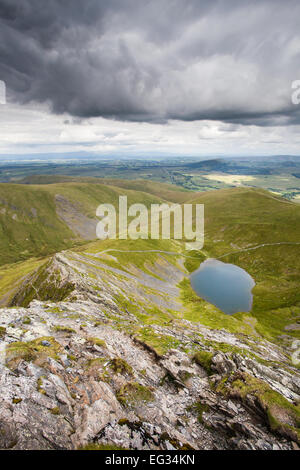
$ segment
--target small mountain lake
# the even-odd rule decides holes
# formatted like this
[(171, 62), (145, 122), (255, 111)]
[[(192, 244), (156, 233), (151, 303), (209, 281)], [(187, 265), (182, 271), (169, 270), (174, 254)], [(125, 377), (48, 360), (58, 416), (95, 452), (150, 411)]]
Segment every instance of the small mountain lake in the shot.
[(190, 275), (190, 281), (193, 289), (199, 297), (216, 306), (226, 314), (230, 315), (239, 312), (249, 312), (252, 307), (252, 303), (253, 299), (252, 290), (255, 285), (253, 278), (243, 269), (235, 265), (221, 262), (215, 259), (208, 259), (201, 264), (199, 268)]

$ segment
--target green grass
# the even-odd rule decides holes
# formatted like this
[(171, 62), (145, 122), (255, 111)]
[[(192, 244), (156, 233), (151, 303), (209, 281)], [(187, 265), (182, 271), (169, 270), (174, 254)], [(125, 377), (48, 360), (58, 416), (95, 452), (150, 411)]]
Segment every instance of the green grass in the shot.
[(88, 341), (94, 345), (104, 348), (106, 348), (107, 347), (105, 341), (101, 339), (94, 337), (90, 337), (89, 336)]
[[(196, 259), (186, 258), (185, 266), (189, 272), (193, 272), (206, 257), (214, 257), (237, 265), (245, 269), (255, 280), (253, 309), (250, 314), (239, 313), (232, 316), (224, 315), (220, 310), (201, 299), (193, 292), (187, 279), (180, 284), (184, 312), (161, 312), (158, 308), (136, 304), (130, 296), (126, 299), (122, 294), (116, 300), (122, 308), (134, 314), (144, 324), (168, 322), (174, 317), (187, 319), (214, 328), (250, 335), (260, 335), (270, 340), (280, 342), (280, 336), (286, 333), (285, 327), (298, 321), (300, 309), (300, 245), (265, 246), (252, 251), (240, 251), (263, 243), (294, 242), (300, 242), (300, 205), (290, 203), (261, 189), (243, 188), (233, 188), (197, 194), (181, 190), (178, 197), (189, 197), (192, 202), (205, 204), (205, 243), (201, 252), (187, 252)], [(0, 240), (1, 257), (0, 263), (9, 260), (18, 260), (42, 253), (47, 255), (53, 250), (58, 251), (79, 242), (74, 235), (57, 216), (54, 198), (59, 193), (77, 207), (83, 214), (93, 216), (98, 204), (105, 201), (117, 204), (119, 195), (128, 194), (129, 203), (144, 202), (148, 207), (153, 202), (158, 202), (160, 183), (110, 180), (108, 186), (98, 182), (74, 182), (39, 185), (0, 185), (1, 208), (7, 209), (1, 215), (6, 232)], [(130, 251), (131, 253), (113, 251), (101, 256), (101, 263), (110, 268), (116, 268), (132, 274), (136, 269), (160, 279), (157, 268), (163, 259), (177, 267), (184, 244), (173, 240), (108, 240), (92, 242), (74, 249), (84, 254), (88, 264), (89, 256), (110, 249)], [(40, 267), (34, 286), (43, 300), (62, 300), (73, 287), (68, 285), (61, 291), (53, 280), (49, 284), (41, 259), (34, 259), (13, 265), (7, 265), (0, 268), (0, 299), (9, 294), (10, 286), (19, 284), (25, 276)], [(177, 252), (178, 256), (154, 253), (133, 253), (140, 250), (157, 250)], [(174, 187), (161, 186), (161, 198), (171, 197)], [(27, 291), (23, 305), (27, 306), (35, 295), (35, 290)], [(299, 337), (299, 330), (288, 330), (289, 337)], [(90, 257), (89, 269), (93, 267), (93, 257)], [(155, 334), (151, 341), (156, 343)], [(17, 213), (17, 220), (11, 217)], [(172, 199), (180, 200), (173, 194)], [(91, 276), (97, 276), (91, 270)]]
[(0, 267), (0, 306), (2, 302), (5, 305), (9, 303), (9, 302), (20, 285), (24, 280), (28, 276), (38, 269), (41, 266), (45, 263), (45, 259), (37, 259), (33, 258), (26, 261)]
[[(52, 337), (42, 337), (35, 340), (28, 342), (13, 342), (6, 346), (6, 365), (13, 369), (17, 365), (20, 360), (24, 360), (28, 362), (42, 361), (49, 357), (56, 359), (58, 358), (58, 353), (62, 352), (62, 348), (60, 344)], [(50, 346), (43, 346), (43, 340), (50, 344)]]
[(113, 358), (110, 362), (109, 365), (113, 372), (117, 374), (124, 374), (133, 375), (133, 371), (132, 367), (123, 359), (118, 357), (117, 358)]
[(59, 218), (56, 213), (56, 208), (53, 196), (46, 191), (35, 187), (27, 186), (0, 184), (0, 265), (22, 261), (32, 257), (41, 257), (72, 246), (79, 240), (63, 222)]
[(245, 402), (249, 396), (255, 397), (259, 405), (266, 415), (269, 425), (272, 430), (284, 435), (290, 437), (295, 441), (300, 442), (300, 407), (291, 403), (280, 394), (272, 389), (268, 384), (247, 374), (238, 373), (237, 375), (230, 380), (230, 386), (223, 384), (217, 389), (220, 393), (230, 394), (235, 397), (239, 397)]
[(72, 328), (65, 326), (58, 325), (54, 327), (54, 331), (59, 332), (70, 334), (72, 333), (76, 333), (76, 331)]
[[(131, 267), (137, 268), (154, 277), (160, 278), (155, 272), (155, 264), (160, 263), (162, 258), (168, 262), (177, 266), (178, 261), (182, 250), (182, 244), (177, 241), (171, 240), (145, 240), (141, 239), (135, 240), (127, 239), (129, 240), (112, 240), (98, 241), (90, 243), (84, 247), (77, 248), (76, 251), (83, 252), (85, 255), (90, 254), (94, 255), (109, 250), (106, 254), (101, 254), (101, 262), (111, 267), (132, 273)], [(179, 255), (170, 255), (163, 253), (159, 253), (159, 251), (174, 252)], [(156, 251), (158, 252), (151, 252), (151, 250)], [(141, 253), (136, 252), (141, 250)]]
[(36, 185), (0, 184), (0, 265), (9, 264), (35, 257), (45, 256), (83, 243), (83, 239), (68, 226), (59, 216), (57, 210), (56, 196), (60, 195), (74, 207), (79, 214), (92, 219), (96, 219), (96, 208), (103, 203), (109, 203), (114, 205), (118, 210), (119, 196), (128, 195), (128, 205), (141, 202), (148, 207), (153, 203), (159, 203), (163, 200), (154, 194), (149, 194), (138, 190), (121, 188), (102, 184), (93, 184), (74, 182), (61, 184)]
[(213, 353), (212, 353), (205, 351), (197, 351), (194, 356), (193, 358), (196, 363), (205, 369), (209, 376), (210, 375), (212, 374), (212, 370), (211, 368)]
[[(198, 297), (192, 290), (189, 283), (186, 279), (181, 283), (182, 293), (182, 300), (185, 306), (184, 317), (192, 321), (197, 321), (213, 328), (224, 328), (235, 333), (258, 334), (272, 341), (281, 341), (280, 336), (286, 332), (285, 327), (296, 322), (299, 318), (300, 298), (300, 245), (286, 245), (264, 246), (254, 250), (240, 251), (259, 244), (285, 242), (300, 243), (300, 206), (285, 201), (265, 191), (247, 188), (237, 188), (209, 192), (197, 197), (192, 201), (205, 204), (205, 243), (203, 249), (197, 256), (199, 260), (186, 260), (185, 265), (190, 272), (195, 271), (205, 256), (215, 258), (221, 257), (221, 261), (235, 264), (246, 270), (254, 278), (256, 285), (253, 290), (254, 298), (252, 312), (246, 316), (241, 313), (230, 316), (226, 316), (216, 308)], [(299, 330), (289, 330), (288, 334), (293, 337), (299, 337)], [(249, 318), (253, 326), (249, 326)]]
[(151, 327), (147, 326), (139, 330), (136, 336), (138, 340), (144, 343), (149, 346), (159, 355), (163, 355), (170, 349), (179, 347), (181, 342), (172, 336), (166, 335), (161, 335), (155, 332)]
[(87, 451), (117, 451), (121, 450), (122, 451), (128, 450), (128, 449), (111, 444), (99, 444), (91, 443), (79, 448), (78, 450)]
[(208, 327), (216, 329), (224, 329), (233, 333), (241, 333), (249, 335), (253, 334), (252, 328), (244, 320), (242, 314), (228, 315), (225, 314), (216, 307), (200, 298), (192, 289), (188, 278), (186, 278), (180, 283), (181, 293), (181, 299), (185, 309), (179, 313), (173, 313), (178, 318), (184, 318), (192, 322), (199, 323)]
[(118, 400), (123, 406), (128, 407), (133, 407), (138, 404), (152, 402), (155, 398), (153, 392), (147, 387), (140, 384), (136, 382), (129, 382), (124, 385), (117, 391), (116, 396)]
[(25, 282), (21, 289), (18, 290), (11, 302), (12, 305), (27, 307), (33, 299), (44, 300), (44, 301), (49, 300), (56, 302), (63, 300), (66, 296), (70, 294), (74, 288), (73, 284), (72, 284), (67, 281), (64, 283), (61, 282), (61, 276), (59, 270), (51, 271), (51, 267), (52, 261), (50, 260), (39, 267)]

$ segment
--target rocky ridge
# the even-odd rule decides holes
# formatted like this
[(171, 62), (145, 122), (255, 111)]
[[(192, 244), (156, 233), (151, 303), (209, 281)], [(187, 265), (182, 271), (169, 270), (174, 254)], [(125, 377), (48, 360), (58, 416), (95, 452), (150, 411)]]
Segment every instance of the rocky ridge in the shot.
[(179, 299), (178, 283), (186, 274), (178, 259), (172, 262), (161, 254), (143, 270), (132, 263), (125, 267), (116, 267), (116, 260), (110, 255), (97, 256), (85, 253), (63, 252), (55, 256), (24, 283), (9, 308), (2, 308), (0, 314), (0, 449), (77, 449), (92, 444), (99, 446), (111, 445), (127, 449), (297, 449), (299, 442), (299, 412), (300, 384), (298, 371), (289, 363), (287, 352), (281, 347), (254, 336), (236, 335), (227, 331), (211, 329), (176, 316), (184, 308)]

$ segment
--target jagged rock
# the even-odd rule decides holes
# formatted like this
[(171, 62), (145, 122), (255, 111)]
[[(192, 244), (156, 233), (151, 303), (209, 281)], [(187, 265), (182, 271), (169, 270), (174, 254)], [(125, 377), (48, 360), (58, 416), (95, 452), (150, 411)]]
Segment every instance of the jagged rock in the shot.
[(227, 375), (235, 371), (237, 367), (236, 366), (236, 365), (227, 355), (222, 353), (218, 353), (213, 357), (212, 362), (212, 368), (216, 371), (221, 375)]
[[(286, 363), (284, 353), (278, 345), (235, 335), (224, 330), (215, 330), (184, 320), (141, 325), (139, 315), (147, 315), (146, 304), (155, 305), (167, 315), (169, 308), (179, 309), (177, 283), (182, 275), (182, 270), (173, 270), (173, 276), (163, 281), (144, 273), (136, 268), (130, 273), (106, 266), (101, 270), (101, 260), (91, 256), (87, 260), (82, 254), (65, 252), (57, 255), (41, 270), (24, 283), (13, 303), (22, 303), (26, 298), (25, 307), (1, 308), (0, 325), (6, 329), (0, 340), (0, 448), (7, 449), (75, 449), (91, 442), (133, 449), (155, 450), (194, 449), (291, 449), (296, 446), (294, 433), (283, 436), (271, 430), (256, 397), (250, 393), (244, 401), (231, 387), (231, 380), (238, 374), (250, 374), (253, 378), (261, 380), (292, 404), (300, 398), (299, 374)], [(212, 362), (206, 368), (193, 361), (193, 351), (197, 349), (208, 352)], [(224, 353), (209, 345), (220, 343), (233, 347), (254, 354)], [(126, 294), (134, 292), (138, 315), (132, 314), (128, 305), (133, 301)], [(43, 287), (49, 282), (53, 284), (54, 302), (46, 295)], [(169, 270), (163, 260), (158, 268), (163, 278)], [(14, 361), (9, 363), (9, 352), (15, 344)], [(160, 350), (159, 338), (168, 345)], [(284, 365), (274, 364), (270, 361), (282, 361)], [(30, 317), (25, 329), (22, 322)], [(228, 395), (221, 393), (223, 387)]]

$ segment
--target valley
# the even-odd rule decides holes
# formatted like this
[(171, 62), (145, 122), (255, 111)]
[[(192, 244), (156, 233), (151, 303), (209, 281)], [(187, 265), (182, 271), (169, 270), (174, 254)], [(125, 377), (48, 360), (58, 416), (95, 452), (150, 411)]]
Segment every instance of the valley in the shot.
[[(164, 182), (164, 190), (168, 192), (170, 201), (180, 189), (186, 192), (195, 191), (204, 192), (219, 189), (244, 186), (264, 189), (295, 202), (299, 202), (300, 194), (300, 159), (296, 156), (279, 156), (208, 158), (185, 157), (184, 159), (176, 158), (136, 159), (124, 158), (109, 160), (111, 159), (75, 158), (70, 161), (61, 158), (54, 161), (39, 159), (30, 159), (19, 162), (0, 161), (0, 182), (27, 184), (37, 184), (58, 183), (76, 181), (80, 178), (84, 182), (100, 182), (107, 185), (120, 185), (124, 188), (142, 189), (161, 188), (160, 184)], [(180, 199), (185, 196), (181, 194)], [(189, 198), (188, 194), (184, 195)]]
[[(0, 184), (2, 229), (0, 279), (0, 368), (0, 440), (1, 448), (26, 449), (75, 449), (79, 448), (112, 449), (295, 449), (299, 446), (300, 396), (299, 368), (293, 361), (294, 347), (299, 340), (300, 302), (300, 247), (299, 243), (300, 207), (262, 189), (246, 188), (229, 188), (201, 193), (188, 192), (169, 185), (114, 180), (115, 185), (74, 179), (68, 182), (20, 185)], [(205, 204), (205, 243), (201, 251), (185, 251), (184, 240), (93, 240), (81, 230), (87, 223), (94, 228), (97, 221), (94, 215), (98, 204), (105, 202), (116, 203), (120, 194), (127, 195), (130, 202), (142, 202), (147, 205), (164, 201), (181, 203), (196, 202)], [(244, 268), (255, 281), (252, 311), (227, 315), (195, 294), (188, 277), (209, 257)]]

